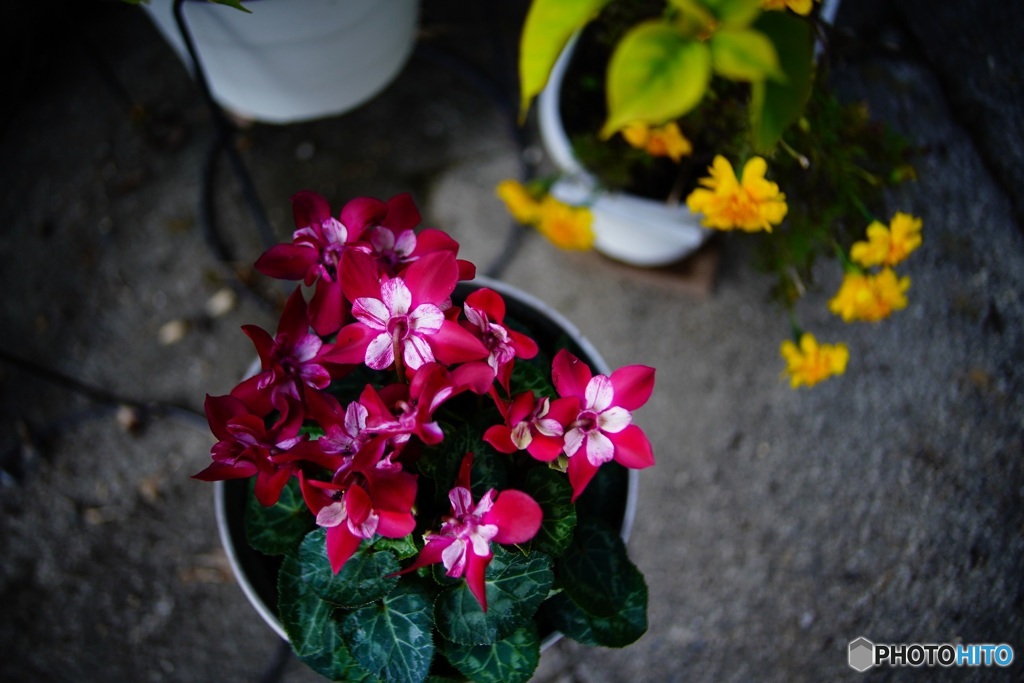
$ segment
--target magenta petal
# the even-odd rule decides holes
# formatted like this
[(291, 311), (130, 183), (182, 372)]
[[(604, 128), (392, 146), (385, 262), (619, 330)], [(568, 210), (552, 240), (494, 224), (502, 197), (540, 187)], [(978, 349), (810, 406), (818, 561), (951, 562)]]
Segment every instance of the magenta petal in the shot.
[(266, 370), (269, 366), (268, 361), (272, 358), (274, 346), (274, 340), (269, 333), (257, 326), (253, 325), (243, 325), (241, 329), (252, 341), (262, 362), (262, 369)]
[(473, 292), (466, 297), (466, 304), (484, 312), (492, 322), (500, 323), (504, 320), (505, 312), (505, 302), (501, 295), (497, 292), (488, 288), (482, 288)]
[(411, 512), (402, 512), (382, 510), (378, 510), (379, 519), (377, 531), (380, 535), (389, 538), (403, 538), (414, 531), (416, 524), (415, 518)]
[(346, 249), (342, 255), (340, 267), (342, 287), (346, 298), (351, 302), (361, 298), (380, 299), (382, 274), (376, 260), (368, 254), (354, 249)]
[(277, 503), (281, 493), (291, 476), (291, 470), (287, 468), (275, 470), (269, 473), (265, 472), (260, 472), (257, 477), (254, 489), (254, 493), (259, 502), (263, 505), (269, 507)]
[(362, 364), (364, 360), (366, 349), (370, 343), (379, 333), (359, 321), (345, 326), (339, 331), (335, 341), (329, 351), (319, 358), (321, 364), (336, 364), (349, 365)]
[(534, 434), (532, 440), (527, 448), (527, 452), (536, 459), (543, 462), (549, 462), (555, 460), (563, 451), (564, 442), (562, 437), (547, 436), (542, 434)]
[(568, 472), (568, 476), (573, 492), (572, 501), (574, 502), (582, 493), (597, 472), (599, 468), (591, 463), (586, 456), (586, 454), (581, 450), (573, 457), (569, 457)]
[(556, 355), (552, 363), (552, 380), (559, 394), (564, 397), (573, 397), (584, 398), (587, 386), (592, 376), (592, 372), (588, 365), (563, 348)]
[(490, 445), (496, 450), (502, 453), (509, 454), (515, 453), (518, 449), (512, 441), (511, 436), (511, 431), (506, 425), (495, 425), (487, 429), (484, 433), (483, 440)]
[(345, 563), (355, 553), (363, 539), (353, 535), (345, 523), (326, 529), (326, 551), (333, 572), (337, 574)]
[(508, 332), (517, 358), (526, 359), (533, 359), (539, 352), (539, 348), (536, 342), (531, 338), (519, 332), (509, 329)]
[(207, 395), (204, 404), (205, 411), (210, 428), (214, 435), (220, 440), (229, 440), (232, 438), (225, 428), (229, 419), (248, 413), (245, 404), (239, 399), (231, 395), (217, 396)]
[(449, 252), (454, 256), (459, 251), (459, 244), (445, 232), (434, 228), (428, 228), (418, 232), (416, 247), (414, 254), (418, 256), (441, 251)]
[(357, 197), (346, 203), (340, 213), (340, 219), (349, 231), (349, 240), (354, 242), (367, 227), (380, 224), (388, 211), (387, 205), (378, 199), (369, 197)]
[(192, 476), (195, 479), (209, 482), (236, 479), (247, 478), (252, 476), (257, 473), (256, 465), (251, 462), (242, 460), (231, 464), (215, 462), (210, 464), (207, 468)]
[(427, 541), (415, 560), (412, 565), (396, 574), (402, 574), (410, 572), (422, 567), (442, 562), (442, 554), (445, 549), (452, 544), (455, 538), (436, 535), (428, 536)]
[(492, 387), (495, 375), (493, 370), (486, 362), (468, 362), (455, 368), (451, 373), (452, 385), (459, 391), (466, 389), (478, 395), (486, 394)]
[(485, 524), (495, 524), (499, 529), (493, 540), (502, 544), (510, 544), (525, 543), (535, 536), (540, 527), (543, 515), (541, 508), (537, 502), (526, 493), (513, 489), (506, 489), (498, 494), (491, 509), (483, 515), (482, 520)]
[(493, 556), (492, 552), (486, 556), (482, 557), (475, 555), (470, 548), (467, 553), (467, 566), (465, 577), (468, 586), (472, 594), (476, 597), (484, 612), (487, 612), (486, 586), (485, 577), (486, 570)]
[(410, 230), (416, 227), (421, 222), (421, 215), (412, 198), (410, 193), (401, 193), (390, 198), (387, 202), (386, 216), (385, 220), (387, 226), (397, 233), (406, 230)]
[(403, 271), (402, 276), (413, 296), (414, 304), (430, 303), (438, 305), (446, 301), (453, 291), (458, 281), (458, 269), (453, 255), (449, 252), (435, 252), (424, 255)]
[(262, 372), (242, 381), (231, 392), (231, 396), (241, 400), (252, 413), (261, 416), (265, 416), (273, 410), (273, 406), (271, 402), (271, 392), (265, 389), (261, 390), (259, 386), (262, 379)]
[(332, 281), (321, 279), (318, 283), (309, 304), (309, 317), (311, 325), (318, 335), (325, 337), (339, 330), (346, 318), (346, 305), (340, 281), (336, 280)]
[(485, 358), (488, 354), (487, 349), (479, 339), (456, 323), (448, 320), (444, 320), (438, 332), (426, 338), (437, 360), (447, 365)]
[(636, 469), (641, 469), (652, 466), (655, 462), (652, 448), (648, 439), (642, 429), (635, 425), (630, 425), (622, 431), (608, 436), (615, 446), (614, 460), (627, 468)]
[(630, 365), (614, 371), (610, 377), (614, 392), (613, 404), (631, 410), (635, 410), (647, 402), (653, 391), (655, 379), (655, 369), (644, 365)]
[(293, 341), (297, 340), (307, 333), (309, 328), (309, 323), (307, 315), (307, 306), (300, 287), (296, 287), (287, 300), (278, 323), (277, 332), (278, 337), (285, 335), (289, 336)]
[(319, 255), (317, 250), (309, 246), (290, 244), (279, 244), (270, 248), (259, 257), (253, 266), (257, 271), (269, 277), (288, 280), (303, 280), (307, 273), (318, 261)]
[(294, 221), (297, 228), (302, 228), (319, 225), (331, 217), (330, 206), (324, 197), (312, 191), (300, 191), (291, 197)]

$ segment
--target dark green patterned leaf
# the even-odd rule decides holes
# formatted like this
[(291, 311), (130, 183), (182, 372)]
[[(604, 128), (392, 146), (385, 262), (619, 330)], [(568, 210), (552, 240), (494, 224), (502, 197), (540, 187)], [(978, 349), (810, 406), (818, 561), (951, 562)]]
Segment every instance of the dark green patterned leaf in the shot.
[(524, 490), (533, 497), (542, 508), (543, 516), (540, 530), (532, 542), (532, 548), (556, 557), (563, 554), (571, 542), (577, 519), (575, 506), (571, 501), (572, 489), (565, 474), (546, 467), (535, 467), (527, 475)]
[(300, 657), (314, 657), (330, 651), (338, 640), (335, 621), (331, 618), (334, 606), (317, 596), (303, 579), (303, 569), (296, 555), (286, 555), (278, 575), (279, 613), (283, 626), (295, 653)]
[(252, 483), (250, 483), (250, 493), (247, 498), (247, 507), (245, 515), (245, 524), (247, 539), (253, 548), (266, 555), (280, 555), (294, 550), (305, 536), (315, 525), (314, 518), (308, 509), (300, 492), (297, 479), (293, 478), (283, 489), (279, 500), (275, 505), (268, 507), (263, 506), (252, 493)]
[(485, 613), (464, 580), (442, 592), (435, 605), (435, 616), (439, 632), (450, 641), (464, 645), (480, 645), (492, 643), (511, 634), (530, 620), (548, 594), (553, 581), (550, 556), (536, 551), (527, 554), (503, 548), (494, 544), (492, 548), (494, 556), (486, 571), (485, 584), (488, 608)]
[(398, 576), (390, 576), (401, 569), (398, 561), (392, 553), (386, 550), (377, 550), (365, 541), (335, 575), (326, 554), (326, 529), (319, 528), (309, 533), (300, 545), (298, 557), (302, 565), (302, 579), (314, 593), (335, 605), (350, 608), (362, 606), (387, 595), (398, 583)]
[(535, 625), (532, 621), (505, 638), (491, 644), (470, 646), (445, 642), (444, 649), (448, 660), (468, 678), (476, 683), (524, 683), (531, 678), (539, 662), (540, 654), (540, 642)]
[(397, 683), (423, 681), (427, 676), (434, 653), (432, 607), (429, 593), (417, 582), (409, 577), (385, 598), (349, 613), (341, 622), (342, 633), (351, 654), (362, 667), (379, 677)]

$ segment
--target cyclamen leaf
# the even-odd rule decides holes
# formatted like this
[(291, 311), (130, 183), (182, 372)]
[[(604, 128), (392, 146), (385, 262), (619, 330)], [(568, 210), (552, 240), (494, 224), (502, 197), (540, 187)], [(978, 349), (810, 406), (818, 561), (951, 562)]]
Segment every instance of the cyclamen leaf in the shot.
[(541, 506), (543, 514), (540, 530), (531, 542), (531, 547), (557, 558), (564, 553), (571, 543), (577, 520), (576, 508), (572, 501), (572, 488), (565, 475), (547, 467), (533, 467), (527, 475), (524, 490)]
[(300, 657), (315, 657), (331, 650), (337, 640), (336, 624), (331, 617), (334, 606), (319, 597), (303, 579), (303, 568), (296, 555), (286, 555), (278, 574), (279, 612), (282, 624), (294, 651)]
[(565, 593), (587, 613), (598, 616), (612, 616), (622, 611), (630, 600), (633, 593), (643, 585), (643, 576), (628, 557), (625, 544), (614, 530), (605, 524), (587, 521), (578, 526), (570, 549), (561, 559), (559, 565), (559, 578)]
[(444, 641), (444, 652), (450, 663), (469, 679), (477, 683), (524, 683), (530, 680), (539, 663), (540, 655), (540, 642), (535, 625), (532, 621), (505, 638), (488, 645), (466, 646)]
[(337, 622), (332, 620), (334, 627), (329, 632), (325, 632), (324, 649), (319, 653), (300, 657), (301, 661), (321, 675), (332, 681), (345, 681), (349, 683), (376, 683), (378, 679), (360, 667), (352, 657), (341, 638)]
[(280, 555), (293, 551), (311, 529), (315, 527), (314, 517), (309, 511), (300, 492), (297, 479), (293, 478), (283, 489), (279, 500), (275, 505), (268, 507), (261, 505), (252, 492), (252, 483), (250, 487), (245, 516), (246, 535), (251, 547), (266, 555)]
[(510, 386), (512, 396), (532, 390), (536, 397), (554, 397), (556, 393), (550, 378), (550, 362), (548, 362), (547, 370), (542, 369), (535, 362), (527, 361), (518, 361), (513, 367)]
[(435, 603), (435, 619), (438, 630), (449, 641), (464, 645), (486, 645), (506, 637), (530, 620), (548, 594), (554, 579), (551, 558), (543, 553), (535, 551), (528, 554), (507, 550), (492, 544), (494, 555), (485, 575), (485, 586), (488, 608), (485, 613), (464, 580), (443, 591)]
[(577, 604), (564, 592), (555, 595), (545, 602), (542, 612), (554, 628), (566, 636), (582, 644), (601, 647), (624, 647), (637, 641), (648, 629), (647, 614), (648, 592), (641, 576), (640, 582), (630, 595), (620, 612), (610, 616), (598, 616), (588, 613)]
[(427, 675), (434, 655), (432, 607), (429, 593), (416, 581), (406, 580), (387, 597), (352, 612), (345, 616), (341, 623), (341, 630), (347, 646), (353, 657), (364, 669), (381, 678), (398, 683), (423, 681)]
[(658, 124), (682, 116), (698, 105), (706, 93), (711, 74), (711, 53), (707, 45), (691, 39), (671, 25), (660, 21), (650, 21), (635, 27), (622, 39), (612, 56), (609, 66), (607, 83), (608, 117), (601, 132), (601, 137), (606, 138), (632, 122)]
[(310, 589), (321, 598), (335, 605), (348, 608), (359, 607), (384, 597), (390, 593), (398, 583), (399, 577), (390, 576), (401, 569), (399, 562), (390, 551), (375, 549), (365, 541), (335, 575), (332, 569), (326, 551), (326, 530), (321, 528), (309, 533), (299, 547), (298, 557), (303, 569), (301, 578)]

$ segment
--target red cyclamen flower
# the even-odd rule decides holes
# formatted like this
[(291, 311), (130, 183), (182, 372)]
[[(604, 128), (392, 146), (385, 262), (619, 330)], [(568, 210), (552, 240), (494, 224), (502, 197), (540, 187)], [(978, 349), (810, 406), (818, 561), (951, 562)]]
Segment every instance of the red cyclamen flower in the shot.
[(489, 543), (512, 544), (525, 543), (534, 537), (540, 528), (543, 514), (538, 503), (526, 493), (511, 488), (498, 493), (492, 488), (474, 505), (470, 488), (470, 473), (474, 456), (471, 452), (464, 457), (456, 485), (450, 492), (451, 516), (445, 517), (440, 532), (425, 535), (426, 544), (413, 564), (401, 573), (440, 562), (444, 565), (447, 575), (454, 578), (465, 576), (470, 590), (485, 612), (487, 608), (485, 578), (486, 569), (493, 556)]
[(557, 458), (563, 452), (565, 427), (576, 418), (579, 412), (579, 401), (574, 398), (560, 398), (552, 400), (546, 397), (537, 400), (531, 390), (516, 396), (504, 412), (507, 424), (492, 426), (485, 431), (484, 440), (500, 452), (510, 454), (520, 450), (526, 450), (537, 460), (548, 462)]
[(504, 324), (505, 302), (500, 294), (488, 288), (480, 288), (467, 296), (463, 308), (466, 318), (465, 327), (479, 337), (488, 351), (487, 364), (491, 367), (500, 383), (507, 391), (515, 358), (530, 359), (538, 354), (538, 346), (534, 341), (525, 335), (509, 328)]
[(609, 376), (593, 375), (589, 367), (572, 354), (563, 349), (556, 354), (552, 364), (552, 380), (560, 396), (580, 399), (579, 412), (568, 425), (564, 438), (564, 452), (569, 457), (568, 474), (573, 490), (573, 501), (579, 496), (602, 464), (614, 460), (627, 468), (640, 469), (654, 465), (654, 458), (650, 443), (641, 429), (632, 423), (632, 411), (645, 404), (653, 391), (655, 370), (647, 366), (633, 365), (618, 369)]

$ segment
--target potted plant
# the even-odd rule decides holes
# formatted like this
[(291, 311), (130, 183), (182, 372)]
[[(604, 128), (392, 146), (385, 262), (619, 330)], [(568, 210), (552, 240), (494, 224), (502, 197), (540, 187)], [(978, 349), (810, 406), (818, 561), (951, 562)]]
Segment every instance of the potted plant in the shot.
[[(216, 440), (210, 465), (195, 477), (218, 482), (218, 508), (231, 558), (247, 577), (247, 593), (308, 665), (332, 680), (422, 681), (430, 676), (481, 681), (528, 681), (537, 665), (541, 646), (562, 634), (588, 644), (621, 647), (634, 641), (646, 631), (647, 590), (642, 575), (629, 560), (622, 537), (631, 519), (636, 470), (654, 465), (651, 445), (632, 417), (653, 392), (654, 369), (637, 364), (611, 371), (574, 327), (533, 299), (497, 283), (476, 281), (474, 265), (458, 259), (458, 244), (440, 229), (414, 230), (421, 217), (407, 194), (383, 202), (363, 197), (348, 202), (335, 218), (323, 197), (306, 191), (292, 198), (297, 227), (292, 242), (271, 247), (255, 264), (265, 275), (304, 282), (313, 291), (307, 302), (301, 286), (288, 298), (275, 334), (245, 325), (259, 356), (259, 368), (225, 396), (207, 396), (206, 411)], [(256, 552), (237, 542), (244, 537)]]
[[(533, 0), (521, 35), (520, 70), (523, 114), (539, 93), (539, 130), (559, 173), (524, 184), (506, 180), (497, 190), (515, 216), (547, 235), (561, 234), (560, 246), (595, 249), (635, 266), (665, 266), (695, 251), (713, 231), (742, 231), (758, 240), (758, 263), (775, 275), (774, 293), (792, 315), (793, 341), (782, 350), (795, 386), (811, 385), (846, 369), (846, 348), (820, 345), (803, 331), (795, 317), (795, 304), (813, 284), (816, 261), (834, 257), (851, 277), (830, 307), (836, 311), (860, 296), (873, 311), (844, 315), (844, 320), (878, 320), (906, 305), (907, 280), (891, 269), (900, 260), (858, 261), (855, 242), (899, 243), (904, 258), (920, 241), (920, 220), (899, 212), (888, 221), (882, 214), (884, 188), (913, 176), (904, 142), (869, 116), (864, 105), (842, 103), (828, 87), (827, 62), (817, 59), (838, 3), (804, 0)], [(557, 231), (549, 228), (556, 204), (563, 215)]]
[[(206, 2), (186, 0), (183, 15), (205, 69), (212, 96), (224, 108), (240, 118), (275, 123), (288, 123), (339, 114), (358, 106), (382, 90), (395, 78), (412, 53), (418, 16), (419, 0), (391, 0), (385, 3), (368, 0), (248, 0), (210, 0)], [(189, 69), (193, 66), (174, 14), (174, 0), (126, 0), (144, 6), (155, 25)], [(244, 11), (240, 12), (219, 5), (227, 5)]]

